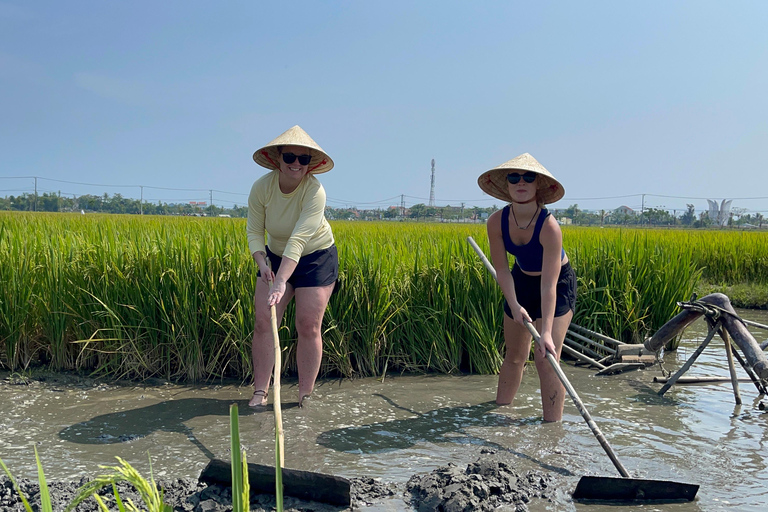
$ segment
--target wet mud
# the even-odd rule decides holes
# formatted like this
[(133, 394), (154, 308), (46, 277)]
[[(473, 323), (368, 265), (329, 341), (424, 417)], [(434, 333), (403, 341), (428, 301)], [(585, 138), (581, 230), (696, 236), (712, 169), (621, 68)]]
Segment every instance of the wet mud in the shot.
[[(614, 512), (615, 506), (574, 502), (570, 495), (582, 475), (618, 476), (617, 471), (573, 405), (567, 400), (562, 423), (543, 423), (536, 367), (529, 367), (513, 405), (500, 407), (494, 403), (497, 376), (387, 375), (385, 379), (319, 380), (310, 408), (297, 408), (297, 384), (286, 378), (282, 395), (287, 467), (343, 477), (353, 482), (353, 507), (372, 512), (426, 510), (481, 510), (485, 507), (536, 512)], [(252, 391), (241, 381), (187, 385), (163, 381), (114, 382), (67, 374), (0, 371), (0, 456), (15, 476), (34, 489), (37, 475), (33, 446), (37, 448), (48, 481), (65, 493), (59, 503), (72, 496), (82, 477), (92, 479), (105, 472), (98, 466), (114, 464), (118, 455), (148, 478), (151, 457), (155, 480), (163, 483), (177, 510), (227, 510), (230, 490), (197, 483), (197, 477), (211, 459), (229, 460), (229, 406), (239, 405), (241, 442), (250, 463), (274, 465), (274, 418), (272, 404), (259, 413), (246, 406)], [(663, 506), (665, 512), (763, 511), (768, 507), (768, 414), (758, 405), (765, 400), (748, 381), (740, 386), (744, 405), (735, 405), (730, 382), (674, 387), (661, 398), (653, 378), (662, 374), (658, 366), (608, 377), (598, 377), (593, 370), (565, 363), (564, 371), (631, 476), (701, 485), (696, 501)], [(664, 353), (664, 369), (674, 371), (688, 359), (708, 333), (705, 322), (691, 324), (678, 351)], [(723, 344), (711, 343), (687, 374), (692, 376), (729, 375)], [(6, 482), (0, 481), (0, 510), (22, 510), (16, 496)], [(292, 510), (341, 510), (323, 505), (285, 500)], [(252, 496), (253, 511), (274, 508), (274, 496)], [(768, 313), (747, 311), (743, 317), (768, 324)], [(765, 338), (765, 331), (756, 332), (757, 340)]]
[[(284, 510), (289, 511), (341, 512), (371, 507), (387, 497), (402, 496), (404, 502), (420, 512), (434, 512), (491, 511), (502, 505), (511, 505), (515, 511), (528, 511), (526, 504), (534, 498), (547, 498), (551, 481), (550, 477), (540, 472), (530, 471), (521, 476), (506, 463), (495, 459), (495, 451), (486, 451), (487, 456), (463, 468), (453, 464), (435, 469), (429, 474), (412, 476), (403, 490), (393, 483), (383, 483), (369, 477), (351, 479), (351, 507), (341, 507), (301, 500), (288, 496), (284, 497)], [(164, 503), (171, 506), (175, 512), (226, 512), (232, 510), (232, 492), (229, 486), (203, 483), (192, 478), (156, 481)], [(52, 482), (48, 484), (53, 510), (61, 511), (74, 501), (79, 489), (89, 481), (84, 478), (77, 482)], [(2, 476), (0, 480), (0, 511), (22, 512), (26, 510), (23, 502), (10, 480)], [(39, 483), (26, 479), (17, 481), (18, 487), (31, 505), (39, 510), (41, 501)], [(276, 510), (275, 495), (251, 493), (250, 498), (250, 510), (258, 512)], [(117, 486), (120, 498), (125, 504), (130, 500), (141, 509), (143, 505), (141, 494), (129, 484), (121, 483)], [(104, 487), (98, 493), (109, 509), (118, 508), (112, 487)], [(101, 512), (95, 499), (89, 497), (72, 510), (79, 512)]]
[(520, 475), (508, 464), (498, 459), (495, 450), (483, 450), (485, 457), (463, 468), (453, 464), (438, 468), (426, 475), (415, 475), (409, 479), (406, 486), (410, 504), (419, 512), (448, 512), (491, 511), (503, 506), (520, 512), (528, 510), (527, 505), (533, 498), (548, 499), (548, 493), (551, 492), (552, 479), (549, 475), (536, 471), (529, 471)]

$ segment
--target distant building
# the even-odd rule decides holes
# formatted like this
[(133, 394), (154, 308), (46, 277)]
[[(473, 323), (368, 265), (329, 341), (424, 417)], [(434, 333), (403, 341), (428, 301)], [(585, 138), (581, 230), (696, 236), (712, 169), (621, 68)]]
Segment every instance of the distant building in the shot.
[(631, 215), (637, 215), (637, 212), (631, 208), (627, 206), (620, 206), (613, 211), (618, 214)]

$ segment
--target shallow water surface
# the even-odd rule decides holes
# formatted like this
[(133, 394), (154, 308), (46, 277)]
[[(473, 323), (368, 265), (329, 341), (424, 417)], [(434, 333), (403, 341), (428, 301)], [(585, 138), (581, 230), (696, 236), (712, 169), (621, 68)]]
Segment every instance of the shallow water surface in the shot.
[[(573, 404), (567, 399), (563, 423), (543, 424), (535, 367), (529, 367), (514, 405), (498, 408), (494, 403), (496, 376), (389, 376), (383, 380), (326, 381), (320, 384), (308, 408), (296, 408), (296, 384), (283, 385), (283, 415), (287, 467), (351, 477), (369, 476), (398, 484), (401, 490), (411, 474), (427, 472), (450, 462), (463, 466), (476, 460), (485, 447), (506, 454), (519, 472), (531, 469), (552, 473), (558, 489), (551, 501), (537, 500), (529, 505), (530, 510), (616, 510), (615, 506), (575, 504), (569, 496), (581, 475), (619, 476)], [(248, 408), (249, 388), (232, 385), (180, 386), (172, 384), (124, 386), (55, 379), (45, 382), (0, 386), (0, 456), (17, 477), (37, 478), (32, 445), (37, 445), (49, 481), (100, 475), (99, 465), (114, 465), (118, 455), (148, 475), (147, 453), (151, 454), (155, 478), (196, 477), (211, 457), (229, 459), (228, 409), (232, 402), (240, 405), (241, 440), (250, 462), (274, 464), (274, 422), (271, 410), (257, 413)], [(627, 470), (636, 477), (701, 484), (696, 502), (622, 509), (681, 511), (760, 510), (768, 509), (766, 433), (768, 429), (768, 413), (758, 409), (760, 399), (752, 383), (740, 383), (743, 405), (736, 407), (730, 383), (674, 386), (662, 399), (652, 377), (662, 376), (658, 366), (609, 377), (595, 377), (594, 371), (567, 363), (563, 369)], [(728, 375), (723, 343), (715, 339), (686, 375)], [(664, 368), (674, 371), (683, 364), (706, 335), (706, 324), (699, 320), (688, 329), (680, 349), (664, 355)], [(400, 496), (379, 503), (368, 510), (409, 510)], [(768, 324), (767, 312), (741, 311), (745, 318)], [(768, 337), (768, 331), (751, 329), (759, 343)]]

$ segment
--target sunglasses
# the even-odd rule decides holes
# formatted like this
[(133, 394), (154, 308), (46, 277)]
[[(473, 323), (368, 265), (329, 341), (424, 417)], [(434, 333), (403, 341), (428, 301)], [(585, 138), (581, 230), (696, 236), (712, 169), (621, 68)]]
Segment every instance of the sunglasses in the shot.
[(308, 154), (296, 155), (292, 153), (282, 153), (282, 160), (287, 164), (292, 164), (298, 158), (299, 165), (305, 166), (309, 164), (311, 160), (312, 156)]
[(512, 184), (518, 184), (521, 178), (527, 183), (532, 183), (536, 180), (537, 173), (530, 171), (523, 174), (515, 173), (511, 173), (507, 175), (507, 181)]

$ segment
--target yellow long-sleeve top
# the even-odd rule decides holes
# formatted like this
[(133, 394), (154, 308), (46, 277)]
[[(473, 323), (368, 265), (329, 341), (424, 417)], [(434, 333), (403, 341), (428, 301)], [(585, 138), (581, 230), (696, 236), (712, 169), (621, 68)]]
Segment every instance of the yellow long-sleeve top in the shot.
[[(279, 171), (275, 170), (263, 176), (253, 184), (249, 197), (249, 206), (247, 224), (247, 240), (251, 254), (261, 251), (265, 252), (265, 245), (269, 245), (271, 252), (298, 262), (301, 256), (330, 247), (334, 242), (331, 228), (324, 215), (326, 200), (325, 190), (315, 176), (310, 174), (306, 175), (296, 189), (288, 194), (282, 193), (279, 187)], [(265, 231), (268, 238), (265, 244)]]

